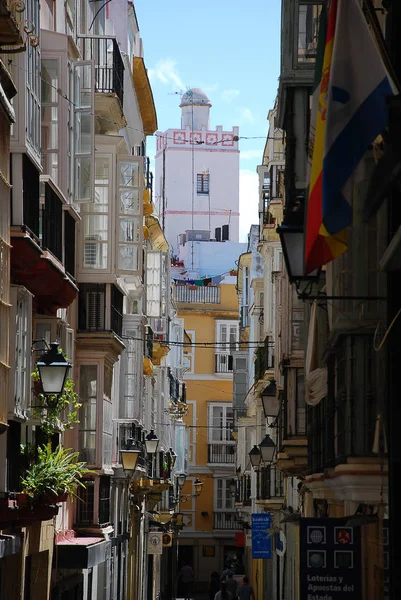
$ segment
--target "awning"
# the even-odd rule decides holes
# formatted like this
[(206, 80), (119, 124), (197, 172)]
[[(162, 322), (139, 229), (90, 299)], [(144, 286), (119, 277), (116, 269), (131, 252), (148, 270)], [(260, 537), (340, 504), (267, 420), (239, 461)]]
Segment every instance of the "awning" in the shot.
[(169, 251), (169, 246), (159, 222), (158, 218), (154, 216), (145, 216), (145, 222), (150, 234), (150, 237), (152, 241), (154, 248), (159, 251)]
[(56, 544), (57, 552), (57, 564), (58, 568), (75, 569), (86, 569), (95, 566), (104, 562), (111, 551), (111, 541), (107, 541), (103, 538), (95, 537), (75, 537), (70, 539), (66, 539)]
[(143, 58), (139, 57), (133, 57), (133, 80), (136, 93), (145, 134), (149, 135), (153, 135), (157, 129), (157, 118), (153, 95)]

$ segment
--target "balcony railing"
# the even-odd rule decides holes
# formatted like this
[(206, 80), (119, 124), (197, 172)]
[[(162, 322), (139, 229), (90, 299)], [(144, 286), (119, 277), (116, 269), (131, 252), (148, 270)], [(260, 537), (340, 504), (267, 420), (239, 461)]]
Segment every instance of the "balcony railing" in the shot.
[(199, 286), (177, 285), (174, 290), (174, 294), (176, 302), (189, 303), (218, 304), (220, 303), (220, 288), (216, 286), (206, 287)]
[(241, 530), (241, 526), (237, 518), (236, 513), (228, 512), (214, 512), (214, 529), (221, 530)]
[(233, 356), (229, 354), (215, 354), (215, 373), (233, 373)]
[(228, 443), (222, 444), (208, 444), (208, 463), (215, 464), (234, 464), (235, 458), (235, 445)]
[(116, 39), (102, 36), (85, 36), (80, 39), (80, 44), (83, 60), (95, 60), (95, 91), (106, 93), (115, 93), (119, 100), (122, 108), (123, 106), (124, 80), (124, 66), (119, 47)]
[(235, 502), (243, 505), (244, 506), (251, 506), (251, 477), (248, 475), (243, 475), (240, 479), (238, 483), (236, 493)]

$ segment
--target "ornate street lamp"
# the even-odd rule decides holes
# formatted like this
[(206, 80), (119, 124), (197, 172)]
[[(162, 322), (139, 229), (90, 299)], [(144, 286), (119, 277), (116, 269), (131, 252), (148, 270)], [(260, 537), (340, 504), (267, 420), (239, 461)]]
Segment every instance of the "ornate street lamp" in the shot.
[(185, 473), (181, 473), (176, 476), (177, 481), (178, 485), (181, 489), (184, 485), (186, 480), (186, 474)]
[(202, 481), (198, 478), (196, 478), (194, 482), (195, 494), (195, 495), (197, 498), (200, 494), (202, 490), (203, 485), (204, 485)]
[(321, 271), (318, 268), (310, 273), (305, 273), (305, 260), (304, 256), (305, 250), (304, 213), (304, 199), (302, 195), (297, 198), (298, 204), (294, 210), (286, 214), (282, 224), (276, 229), (279, 235), (284, 257), (287, 272), (290, 283), (295, 283), (299, 284), (302, 281), (317, 281)]
[(41, 356), (37, 364), (43, 395), (61, 395), (63, 392), (68, 373), (71, 366), (59, 350), (59, 342), (51, 342), (49, 350)]
[(154, 434), (154, 430), (151, 430), (149, 434), (146, 436), (145, 441), (146, 450), (148, 454), (155, 454), (157, 450), (159, 443), (159, 439), (155, 433)]
[(249, 453), (249, 456), (252, 467), (255, 468), (259, 467), (260, 464), (262, 459), (261, 451), (259, 447), (255, 445), (254, 446)]
[(276, 447), (276, 445), (267, 433), (259, 446), (262, 461), (265, 463), (271, 463), (273, 459), (274, 454)]
[(131, 438), (127, 438), (127, 448), (120, 450), (121, 460), (122, 465), (125, 472), (127, 475), (132, 476), (136, 468), (137, 462), (138, 457), (140, 453), (139, 449), (133, 447), (134, 445), (134, 440)]
[(276, 397), (276, 391), (277, 389), (275, 380), (273, 378), (266, 387), (261, 393), (261, 397), (265, 418), (270, 417), (277, 417), (279, 412), (280, 405), (279, 401)]
[(237, 488), (236, 481), (233, 479), (232, 478), (229, 482), (229, 490), (232, 497), (235, 497)]

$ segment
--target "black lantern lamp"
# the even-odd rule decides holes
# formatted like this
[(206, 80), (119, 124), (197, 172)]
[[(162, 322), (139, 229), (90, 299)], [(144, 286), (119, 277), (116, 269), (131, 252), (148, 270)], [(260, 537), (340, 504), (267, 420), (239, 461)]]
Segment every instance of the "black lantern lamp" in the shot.
[(282, 223), (276, 230), (279, 235), (284, 257), (287, 272), (290, 283), (305, 281), (317, 281), (320, 274), (320, 269), (316, 269), (310, 273), (305, 273), (305, 261), (304, 257), (305, 247), (304, 214), (304, 196), (297, 196), (297, 206), (290, 212), (286, 214)]
[(49, 350), (41, 356), (37, 364), (42, 390), (44, 395), (61, 395), (63, 392), (68, 373), (71, 366), (60, 351), (58, 342), (51, 342)]
[(179, 487), (181, 488), (184, 486), (186, 479), (186, 474), (184, 473), (179, 473), (176, 478), (177, 478), (177, 482)]
[(202, 481), (198, 478), (196, 478), (193, 485), (194, 485), (195, 491), (195, 496), (199, 496), (202, 490), (203, 485), (204, 485)]
[(126, 448), (120, 450), (121, 460), (123, 468), (126, 474), (132, 476), (136, 468), (138, 457), (140, 453), (140, 450), (134, 447), (134, 441), (132, 438), (128, 438), (127, 441)]
[(273, 378), (266, 387), (261, 393), (261, 397), (265, 418), (270, 417), (277, 417), (279, 412), (280, 402), (276, 396), (276, 392), (277, 388), (275, 380)]
[(258, 446), (254, 445), (254, 447), (250, 450), (249, 455), (250, 461), (253, 468), (257, 468), (260, 464), (262, 459), (262, 456), (260, 448)]
[(259, 446), (261, 454), (261, 458), (264, 463), (271, 463), (276, 449), (276, 445), (267, 433)]
[(231, 479), (229, 482), (229, 490), (232, 497), (235, 497), (236, 493), (237, 487), (235, 479)]
[(149, 434), (145, 437), (145, 442), (146, 450), (148, 454), (155, 454), (157, 450), (159, 443), (159, 439), (152, 429)]

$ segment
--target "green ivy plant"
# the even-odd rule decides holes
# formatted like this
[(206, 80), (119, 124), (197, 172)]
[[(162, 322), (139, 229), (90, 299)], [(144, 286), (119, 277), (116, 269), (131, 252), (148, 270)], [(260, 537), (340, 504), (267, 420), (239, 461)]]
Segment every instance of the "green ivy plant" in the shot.
[(37, 448), (37, 456), (34, 463), (27, 469), (21, 481), (22, 490), (31, 498), (32, 502), (43, 501), (44, 497), (54, 497), (55, 500), (64, 494), (68, 494), (71, 498), (76, 497), (77, 486), (86, 487), (82, 479), (85, 475), (92, 474), (96, 475), (96, 473), (87, 468), (86, 463), (79, 461), (79, 452), (75, 452), (70, 449), (63, 448), (60, 444), (53, 452), (49, 444)]
[(71, 378), (67, 378), (65, 384), (63, 394), (59, 395), (45, 395), (39, 390), (40, 378), (37, 367), (31, 375), (34, 383), (33, 391), (34, 395), (32, 410), (32, 416), (41, 421), (41, 427), (44, 433), (50, 438), (54, 432), (61, 432), (67, 429), (71, 429), (75, 423), (79, 423), (78, 415), (79, 410), (82, 405), (79, 401), (77, 393), (74, 388), (75, 384)]

